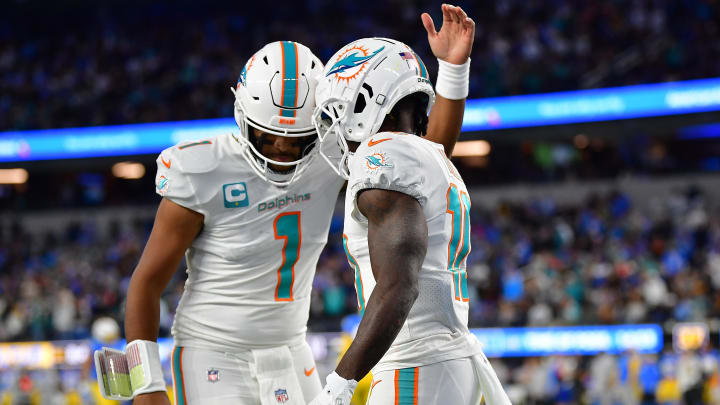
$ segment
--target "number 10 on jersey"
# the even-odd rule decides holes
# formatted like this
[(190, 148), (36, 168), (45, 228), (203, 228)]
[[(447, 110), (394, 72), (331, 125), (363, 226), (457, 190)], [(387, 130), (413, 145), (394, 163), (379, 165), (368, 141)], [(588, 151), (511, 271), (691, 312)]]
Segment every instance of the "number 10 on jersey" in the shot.
[(285, 239), (282, 251), (282, 265), (277, 269), (278, 277), (278, 281), (275, 292), (275, 301), (293, 301), (294, 267), (298, 260), (300, 252), (302, 235), (301, 228), (301, 212), (296, 211), (279, 214), (275, 219), (274, 224), (275, 240)]
[(468, 194), (463, 191), (459, 191), (455, 184), (451, 184), (447, 192), (447, 212), (451, 217), (451, 237), (448, 247), (448, 270), (453, 272), (454, 295), (456, 300), (465, 302), (469, 301), (469, 296), (467, 284), (467, 274), (465, 268), (465, 260), (470, 250), (470, 221), (469, 217), (470, 201)]

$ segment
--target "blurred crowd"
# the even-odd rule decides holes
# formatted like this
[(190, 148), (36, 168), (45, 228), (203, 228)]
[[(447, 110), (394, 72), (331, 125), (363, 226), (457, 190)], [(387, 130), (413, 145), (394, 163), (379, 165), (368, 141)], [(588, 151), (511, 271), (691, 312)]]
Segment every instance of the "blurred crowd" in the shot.
[(688, 352), (680, 353), (667, 350), (659, 354), (640, 354), (631, 352), (620, 355), (603, 354), (592, 357), (558, 356), (512, 360), (491, 360), (513, 404), (533, 404), (649, 405), (653, 404), (684, 405), (720, 404), (720, 374), (718, 369), (719, 359), (717, 351)]
[[(664, 323), (668, 321), (701, 321), (720, 316), (720, 213), (699, 188), (690, 186), (686, 190), (670, 192), (638, 207), (621, 192), (590, 196), (583, 204), (561, 205), (548, 198), (524, 202), (503, 202), (491, 207), (483, 207), (482, 201), (474, 201), (472, 217), (472, 250), (468, 258), (468, 273), (471, 295), (471, 326), (521, 326), (640, 323)], [(100, 229), (95, 221), (69, 223), (64, 232), (32, 233), (20, 223), (4, 223), (0, 235), (0, 340), (33, 340), (79, 338), (87, 335), (90, 322), (97, 316), (108, 315), (122, 319), (122, 303), (131, 274), (151, 229), (152, 217), (143, 217), (128, 221), (114, 221)], [(333, 219), (328, 245), (321, 256), (314, 282), (311, 318), (319, 330), (338, 330), (339, 318), (355, 311), (357, 306), (353, 275), (348, 266), (342, 246), (342, 215), (337, 212)], [(167, 330), (183, 287), (185, 272), (178, 271), (165, 296), (162, 328)]]
[(667, 321), (700, 321), (720, 315), (720, 226), (717, 208), (708, 202), (699, 188), (691, 187), (683, 191), (671, 191), (643, 207), (635, 207), (627, 196), (617, 192), (589, 197), (582, 205), (560, 207), (550, 200), (539, 200), (527, 203), (504, 203), (490, 210), (474, 212), (472, 225), (473, 241), (468, 266), (469, 279), (476, 286), (477, 298), (472, 301), (472, 323), (512, 326), (533, 325), (641, 323), (663, 323)]
[[(69, 223), (64, 233), (31, 234), (18, 223), (2, 228), (0, 248), (0, 341), (78, 339), (89, 337), (92, 321), (101, 316), (110, 316), (118, 320), (123, 318), (123, 303), (131, 274), (138, 261), (152, 225), (152, 218), (142, 220), (138, 219), (124, 228), (117, 221), (109, 226), (106, 233), (100, 234), (93, 223)], [(165, 297), (173, 309), (179, 297), (172, 292), (183, 287), (181, 282), (175, 282), (169, 289)], [(172, 320), (167, 314), (168, 305), (164, 302), (163, 335), (167, 335)]]
[[(393, 37), (409, 44), (422, 56), (434, 76), (436, 69), (419, 17), (422, 12), (430, 12), (440, 26), (439, 3), (427, 0), (405, 1), (336, 2), (329, 0), (312, 0), (300, 3), (280, 2), (269, 8), (257, 3), (139, 1), (98, 3), (81, 0), (71, 4), (12, 0), (4, 4), (0, 24), (0, 129), (32, 129), (163, 121), (232, 116), (232, 97), (228, 88), (233, 85), (244, 62), (266, 42), (291, 39), (306, 44), (325, 62), (341, 46), (360, 37), (377, 36)], [(712, 77), (720, 72), (720, 50), (716, 41), (719, 31), (720, 3), (713, 0), (551, 0), (547, 1), (503, 0), (459, 3), (478, 24), (473, 56), (470, 98), (487, 97)]]
[[(561, 205), (545, 198), (526, 202), (504, 202), (487, 208), (477, 199), (472, 212), (472, 250), (468, 259), (471, 327), (654, 323), (667, 326), (677, 321), (705, 321), (720, 317), (720, 216), (714, 203), (699, 188), (690, 186), (682, 190), (672, 190), (650, 201), (637, 202), (620, 192), (591, 196), (581, 204)], [(122, 323), (124, 298), (130, 276), (151, 228), (152, 217), (140, 217), (133, 220), (111, 221), (102, 227), (93, 222), (70, 222), (63, 232), (33, 233), (20, 222), (2, 224), (0, 235), (0, 341), (88, 338), (92, 321), (100, 316), (110, 316)], [(668, 347), (662, 354), (583, 357), (556, 357), (494, 360), (498, 373), (518, 403), (590, 403), (605, 404), (676, 403), (718, 403), (720, 391), (717, 354), (713, 351), (679, 354)], [(310, 331), (337, 331), (344, 316), (358, 311), (353, 278), (341, 245), (342, 216), (336, 213), (331, 226), (330, 241), (320, 259), (312, 291)], [(163, 296), (160, 335), (167, 336), (183, 286), (184, 272), (179, 270)]]

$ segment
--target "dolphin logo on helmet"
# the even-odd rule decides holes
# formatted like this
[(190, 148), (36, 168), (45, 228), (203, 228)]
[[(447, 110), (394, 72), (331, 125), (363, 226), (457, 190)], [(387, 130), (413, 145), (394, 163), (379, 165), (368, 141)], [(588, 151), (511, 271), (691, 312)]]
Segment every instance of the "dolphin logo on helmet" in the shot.
[(324, 76), (329, 76), (336, 73), (342, 72), (350, 68), (356, 67), (368, 61), (384, 49), (385, 47), (383, 46), (371, 54), (366, 56), (358, 56), (359, 52), (360, 51), (356, 51), (349, 55), (345, 55), (332, 66), (329, 72)]
[[(348, 160), (351, 155), (347, 142), (361, 142), (377, 133), (385, 117), (392, 109), (398, 101), (411, 94), (420, 93), (427, 95), (427, 109), (428, 113), (434, 101), (435, 95), (424, 64), (412, 49), (404, 43), (386, 38), (365, 38), (353, 42), (340, 49), (330, 60), (336, 60), (334, 64), (328, 65), (316, 88), (316, 106), (313, 116), (313, 121), (322, 145), (332, 138), (340, 147), (343, 155), (339, 160), (328, 155), (320, 148), (319, 153), (340, 176), (349, 178)], [(377, 166), (375, 161), (368, 159), (368, 164)], [(378, 49), (370, 54), (369, 49)]]

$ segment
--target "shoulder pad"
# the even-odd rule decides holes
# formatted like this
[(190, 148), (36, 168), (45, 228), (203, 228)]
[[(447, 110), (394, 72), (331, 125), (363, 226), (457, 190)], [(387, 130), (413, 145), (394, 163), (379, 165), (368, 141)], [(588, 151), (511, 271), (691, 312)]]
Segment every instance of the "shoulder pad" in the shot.
[(359, 191), (368, 188), (385, 189), (405, 193), (417, 199), (423, 206), (427, 198), (427, 176), (432, 170), (432, 165), (435, 160), (433, 156), (429, 155), (427, 149), (420, 147), (421, 138), (410, 134), (385, 132), (377, 134), (363, 142), (348, 163), (350, 171), (350, 177), (348, 181), (349, 194), (354, 202)]
[(198, 212), (205, 214), (203, 204), (211, 199), (215, 191), (205, 186), (207, 182), (204, 178), (218, 167), (220, 161), (216, 139), (210, 139), (193, 142), (185, 142), (164, 150), (157, 158), (156, 191), (159, 195), (169, 199), (178, 204)]
[(358, 149), (358, 150), (362, 149), (365, 150), (378, 148), (385, 149), (396, 149), (402, 145), (404, 147), (413, 142), (413, 138), (417, 138), (415, 135), (402, 132), (380, 132), (362, 142)]
[(176, 164), (178, 170), (185, 173), (205, 173), (213, 170), (219, 165), (218, 148), (217, 138), (204, 140), (184, 142), (167, 149), (162, 152), (160, 158), (164, 159), (172, 164)]

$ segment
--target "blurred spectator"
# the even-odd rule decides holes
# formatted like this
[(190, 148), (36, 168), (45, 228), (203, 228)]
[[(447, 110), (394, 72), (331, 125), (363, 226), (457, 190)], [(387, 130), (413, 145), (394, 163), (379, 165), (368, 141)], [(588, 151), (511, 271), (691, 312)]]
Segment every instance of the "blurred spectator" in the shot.
[(56, 333), (56, 337), (59, 339), (68, 339), (72, 337), (74, 326), (74, 322), (76, 317), (75, 298), (70, 290), (62, 287), (57, 293), (52, 312), (53, 327)]
[(655, 393), (661, 377), (656, 355), (644, 355), (638, 376), (638, 382), (640, 390), (640, 403), (643, 405), (655, 403)]
[(703, 371), (700, 357), (694, 352), (687, 352), (680, 354), (677, 367), (678, 382), (685, 405), (702, 405), (703, 377)]
[(661, 364), (660, 368), (662, 376), (655, 393), (657, 403), (662, 404), (680, 404), (682, 397), (682, 391), (679, 384), (675, 370), (673, 368), (672, 360), (664, 360)]

